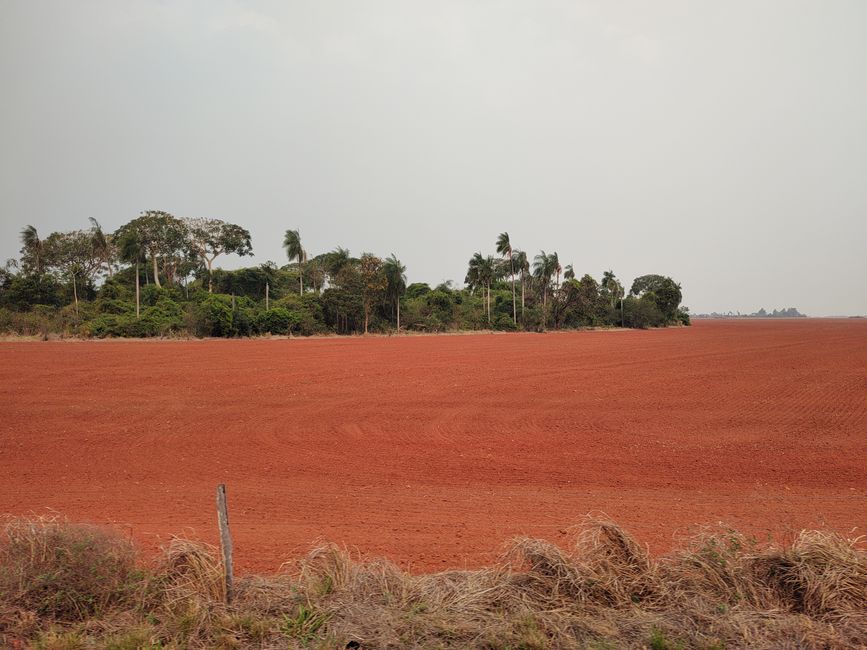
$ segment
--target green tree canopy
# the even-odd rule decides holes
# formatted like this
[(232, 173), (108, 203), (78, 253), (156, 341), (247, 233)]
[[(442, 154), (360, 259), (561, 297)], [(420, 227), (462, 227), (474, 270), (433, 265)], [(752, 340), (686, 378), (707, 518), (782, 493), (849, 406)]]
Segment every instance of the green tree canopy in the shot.
[(213, 292), (212, 273), (214, 259), (223, 254), (235, 254), (243, 256), (252, 254), (251, 237), (249, 231), (238, 225), (212, 218), (189, 218), (184, 220), (187, 230), (187, 244), (191, 252), (207, 267), (208, 275), (208, 289), (209, 293)]

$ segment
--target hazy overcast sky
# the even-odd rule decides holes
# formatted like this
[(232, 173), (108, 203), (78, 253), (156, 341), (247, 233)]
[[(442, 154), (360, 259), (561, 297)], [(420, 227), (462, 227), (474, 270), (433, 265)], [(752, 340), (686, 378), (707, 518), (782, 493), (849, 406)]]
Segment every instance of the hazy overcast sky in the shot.
[[(796, 306), (812, 315), (867, 313), (867, 1), (546, 2), (542, 1), (386, 2), (77, 1), (0, 0), (0, 260), (18, 255), (20, 228), (31, 223), (41, 232), (86, 227), (91, 216), (111, 230), (148, 209), (231, 220), (251, 229), (256, 262), (286, 260), (280, 245), (284, 230), (297, 227), (311, 256), (341, 245), (353, 252), (396, 253), (407, 266), (410, 281), (463, 281), (467, 261), (476, 250), (493, 253), (497, 233), (507, 229), (516, 248), (559, 252), (561, 262), (598, 277), (609, 267), (627, 283), (645, 272), (670, 275), (683, 284), (685, 302), (695, 312)], [(223, 257), (217, 264), (236, 267), (240, 260)]]

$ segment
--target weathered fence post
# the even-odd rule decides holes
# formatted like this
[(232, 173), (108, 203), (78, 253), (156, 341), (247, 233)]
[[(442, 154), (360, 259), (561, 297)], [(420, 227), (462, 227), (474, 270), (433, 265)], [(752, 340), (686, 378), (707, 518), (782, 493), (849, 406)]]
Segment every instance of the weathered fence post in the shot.
[(265, 293), (266, 311), (269, 311), (269, 292), (270, 288), (269, 283), (266, 282)]
[(220, 531), (220, 540), (224, 570), (224, 578), (226, 593), (226, 602), (231, 603), (233, 595), (233, 563), (232, 559), (233, 547), (231, 535), (229, 528), (226, 489), (225, 484), (218, 484), (216, 495), (218, 523)]

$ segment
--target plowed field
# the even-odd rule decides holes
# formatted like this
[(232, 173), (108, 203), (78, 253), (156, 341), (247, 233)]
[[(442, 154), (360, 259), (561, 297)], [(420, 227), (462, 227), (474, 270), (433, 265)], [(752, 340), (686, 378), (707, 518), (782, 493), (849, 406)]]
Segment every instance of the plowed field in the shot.
[(369, 555), (386, 555), (415, 570), (476, 566), (494, 558), (507, 538), (522, 533), (560, 542), (587, 512), (605, 512), (657, 553), (702, 525), (721, 522), (759, 536), (785, 537), (802, 528), (828, 528), (855, 535), (867, 532), (867, 320), (782, 321), (698, 322), (693, 327), (653, 331), (233, 341), (0, 343), (0, 513), (25, 514), (53, 509), (77, 521), (116, 522), (148, 548), (178, 533), (215, 541), (214, 487), (227, 483), (238, 568), (269, 572), (325, 537)]

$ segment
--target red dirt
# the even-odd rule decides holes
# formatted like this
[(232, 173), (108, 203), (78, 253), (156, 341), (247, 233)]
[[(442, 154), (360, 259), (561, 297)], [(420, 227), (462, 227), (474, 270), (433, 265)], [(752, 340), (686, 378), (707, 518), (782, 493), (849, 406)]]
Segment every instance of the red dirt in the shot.
[(479, 565), (494, 558), (507, 538), (520, 533), (565, 542), (565, 529), (592, 511), (604, 511), (657, 553), (667, 550), (699, 524), (722, 522), (749, 533), (786, 538), (801, 528), (828, 528), (855, 536), (867, 530), (867, 320), (697, 322), (694, 327), (649, 331), (252, 341), (0, 343), (0, 472), (6, 480), (0, 496), (0, 513), (25, 514), (53, 509), (76, 521), (118, 522), (148, 549), (179, 533), (215, 541), (214, 486), (227, 482), (238, 568), (268, 572), (304, 552), (320, 537), (348, 545), (367, 555), (385, 555), (416, 570)]

